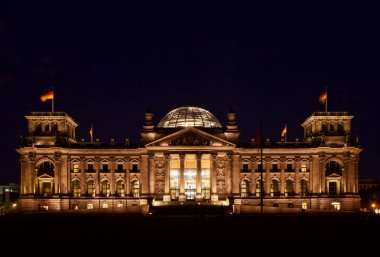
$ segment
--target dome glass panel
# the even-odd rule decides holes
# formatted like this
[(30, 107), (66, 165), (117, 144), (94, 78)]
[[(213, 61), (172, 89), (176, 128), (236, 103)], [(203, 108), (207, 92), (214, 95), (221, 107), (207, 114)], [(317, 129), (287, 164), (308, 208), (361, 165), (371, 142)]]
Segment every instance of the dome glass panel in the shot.
[(171, 111), (163, 117), (159, 123), (158, 122), (157, 128), (168, 128), (189, 127), (193, 127), (214, 128), (222, 128), (221, 124), (215, 116), (208, 111), (204, 109), (197, 107), (181, 107)]

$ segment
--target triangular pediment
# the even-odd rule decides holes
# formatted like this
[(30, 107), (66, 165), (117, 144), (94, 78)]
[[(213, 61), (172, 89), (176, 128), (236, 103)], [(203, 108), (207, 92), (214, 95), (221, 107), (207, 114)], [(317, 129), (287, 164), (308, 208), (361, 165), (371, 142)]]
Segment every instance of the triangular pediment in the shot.
[(152, 142), (146, 144), (146, 147), (153, 146), (233, 146), (233, 147), (237, 145), (210, 134), (195, 128), (191, 127), (190, 128), (186, 128)]
[(45, 173), (41, 175), (37, 178), (42, 179), (53, 179), (53, 177)]
[(336, 173), (333, 173), (325, 177), (328, 178), (340, 178), (341, 176), (340, 175)]

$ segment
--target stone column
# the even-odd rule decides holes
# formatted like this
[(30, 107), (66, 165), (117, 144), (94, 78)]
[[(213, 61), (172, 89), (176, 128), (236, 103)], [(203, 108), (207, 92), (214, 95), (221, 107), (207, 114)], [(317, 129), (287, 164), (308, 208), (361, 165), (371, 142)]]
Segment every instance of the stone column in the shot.
[(250, 167), (249, 167), (251, 171), (250, 182), (251, 180), (250, 187), (250, 194), (252, 195), (256, 195), (256, 183), (255, 176), (256, 160), (257, 162), (256, 158), (251, 158), (250, 163)]
[(164, 200), (166, 201), (170, 201), (170, 155), (166, 154), (164, 155), (165, 159), (165, 193)]
[(202, 188), (202, 184), (201, 169), (201, 164), (202, 154), (198, 154), (200, 153), (196, 154), (196, 167), (197, 171), (196, 180), (196, 199), (201, 199), (202, 197), (202, 191), (201, 193)]
[(184, 172), (184, 164), (185, 156), (184, 154), (180, 154), (179, 156), (180, 160), (180, 192), (179, 199), (180, 201), (184, 201), (186, 197), (185, 196), (185, 189)]
[(286, 168), (286, 159), (285, 157), (281, 157), (280, 160), (280, 186), (279, 191), (280, 189), (280, 194), (283, 195), (285, 194), (285, 176), (284, 171)]
[(350, 193), (350, 183), (351, 185), (350, 176), (351, 171), (350, 168), (350, 156), (344, 156), (343, 158), (343, 162), (344, 166), (342, 168), (342, 181), (341, 183), (343, 187), (342, 188), (342, 192), (340, 193)]
[(29, 153), (29, 162), (28, 167), (27, 178), (29, 181), (27, 188), (27, 194), (39, 194), (39, 192), (37, 192), (38, 188), (37, 171), (37, 167), (35, 166), (35, 162), (36, 158), (34, 154), (33, 153)]
[(125, 172), (125, 181), (126, 191), (126, 195), (129, 196), (131, 192), (130, 174), (130, 168), (131, 170), (130, 163), (130, 159), (129, 157), (125, 157), (125, 162), (124, 160), (125, 165), (125, 167), (124, 165), (126, 171)]
[(86, 166), (86, 158), (84, 157), (80, 157), (80, 162), (79, 166), (81, 174), (81, 194), (84, 195), (87, 193), (86, 178), (85, 174)]
[(141, 182), (141, 186), (142, 194), (145, 195), (149, 194), (149, 172), (149, 164), (148, 155), (144, 154), (142, 155), (141, 156), (141, 163), (140, 170)]
[(295, 183), (294, 186), (295, 194), (299, 194), (300, 189), (299, 178), (300, 161), (300, 159), (301, 158), (297, 157), (295, 159), (295, 180), (294, 178)]
[(271, 160), (268, 156), (267, 158), (263, 157), (265, 161), (264, 168), (265, 166), (265, 188), (264, 193), (269, 195), (271, 192), (271, 188), (270, 171), (270, 162)]
[(231, 195), (232, 191), (232, 154), (230, 153), (227, 154), (226, 172), (226, 179), (225, 177), (226, 185), (226, 193), (228, 196)]
[(100, 196), (100, 191), (101, 187), (100, 180), (101, 180), (100, 175), (100, 170), (99, 172), (100, 166), (100, 157), (95, 157), (94, 166), (94, 168), (96, 172), (96, 185), (95, 189), (96, 191), (96, 195)]
[(311, 159), (310, 166), (310, 181), (309, 186), (310, 188), (309, 192), (315, 194), (315, 193), (319, 194), (323, 191), (320, 190), (322, 189), (321, 184), (320, 175), (320, 171), (319, 156), (317, 155), (312, 155), (310, 159)]
[(240, 193), (240, 157), (238, 154), (234, 154), (232, 157), (232, 190), (231, 188), (232, 193), (234, 196), (238, 196)]
[(59, 152), (55, 152), (57, 153), (54, 153), (54, 193), (55, 195), (59, 195), (60, 194), (60, 190), (61, 174), (62, 174), (61, 169), (61, 156)]
[(60, 177), (60, 194), (62, 195), (66, 195), (69, 193), (68, 188), (68, 184), (70, 184), (70, 174), (68, 166), (68, 156), (66, 155), (62, 155), (60, 158), (60, 167), (61, 165), (60, 172), (61, 176)]
[(351, 170), (352, 176), (352, 182), (353, 180), (352, 184), (351, 182), (352, 188), (351, 192), (355, 194), (357, 194), (359, 189), (358, 187), (359, 175), (358, 177), (359, 161), (359, 156), (357, 155), (355, 155), (353, 159), (352, 157), (352, 172)]
[(149, 193), (152, 194), (156, 194), (155, 189), (156, 175), (155, 177), (156, 170), (154, 158), (154, 156), (155, 155), (151, 154), (149, 156), (149, 183), (150, 181), (149, 185), (150, 185), (149, 189)]
[[(326, 171), (326, 165), (325, 161), (326, 157), (324, 156), (320, 156), (319, 163), (319, 169), (318, 169), (320, 172), (319, 176), (320, 180), (319, 179), (320, 183), (321, 193), (325, 194), (327, 193), (326, 186), (326, 181), (325, 177)], [(316, 180), (313, 181), (316, 182)]]
[(110, 169), (111, 173), (110, 186), (110, 192), (111, 196), (114, 196), (115, 194), (115, 190), (116, 192), (115, 187), (115, 159), (114, 157), (110, 157)]
[(217, 194), (217, 183), (216, 178), (217, 168), (217, 164), (216, 160), (217, 156), (216, 154), (213, 154), (211, 160), (212, 158), (211, 173), (211, 194), (213, 195)]
[(28, 193), (28, 191), (29, 190), (26, 188), (30, 186), (28, 182), (30, 177), (30, 171), (28, 166), (28, 162), (25, 155), (20, 155), (19, 161), (20, 161), (21, 172), (20, 187), (20, 194), (23, 195)]

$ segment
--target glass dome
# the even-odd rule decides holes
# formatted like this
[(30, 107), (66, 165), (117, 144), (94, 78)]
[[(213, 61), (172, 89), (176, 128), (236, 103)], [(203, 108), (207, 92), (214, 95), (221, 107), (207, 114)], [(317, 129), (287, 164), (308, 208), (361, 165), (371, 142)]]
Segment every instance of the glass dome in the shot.
[(169, 128), (188, 127), (192, 127), (215, 128), (222, 128), (221, 124), (215, 116), (208, 111), (204, 109), (198, 107), (194, 107), (188, 106), (190, 107), (182, 107), (175, 109), (171, 111), (163, 117), (159, 123), (158, 122), (157, 128)]

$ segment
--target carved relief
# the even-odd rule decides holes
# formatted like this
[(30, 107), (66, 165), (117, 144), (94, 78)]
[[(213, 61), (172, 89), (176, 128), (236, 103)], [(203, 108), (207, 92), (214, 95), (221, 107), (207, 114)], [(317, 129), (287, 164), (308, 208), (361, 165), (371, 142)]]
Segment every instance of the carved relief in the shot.
[(165, 157), (154, 157), (155, 167), (155, 192), (158, 194), (163, 194), (165, 189)]
[(180, 137), (171, 139), (169, 143), (169, 145), (210, 145), (212, 141), (211, 141), (208, 139), (201, 136), (200, 135), (190, 131), (181, 135)]
[(216, 169), (217, 187), (217, 193), (220, 194), (224, 194), (225, 192), (225, 182), (226, 166), (227, 158), (223, 157), (224, 158), (216, 158)]

